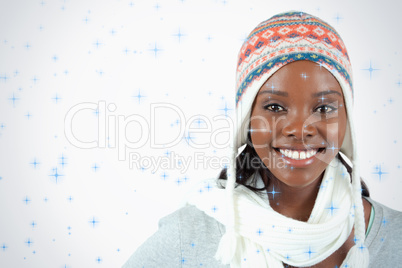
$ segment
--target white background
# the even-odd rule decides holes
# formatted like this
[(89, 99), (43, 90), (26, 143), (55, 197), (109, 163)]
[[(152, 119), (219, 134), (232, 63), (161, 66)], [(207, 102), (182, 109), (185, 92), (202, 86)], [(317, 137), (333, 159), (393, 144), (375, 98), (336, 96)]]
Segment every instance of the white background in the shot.
[[(154, 232), (161, 217), (177, 209), (186, 193), (197, 181), (217, 175), (221, 168), (214, 160), (224, 159), (225, 150), (211, 145), (211, 133), (227, 127), (233, 117), (236, 56), (244, 38), (260, 22), (280, 12), (298, 10), (318, 16), (335, 27), (347, 46), (354, 72), (356, 122), (362, 176), (368, 184), (372, 198), (394, 209), (402, 210), (401, 183), (402, 117), (402, 47), (400, 5), (397, 1), (259, 1), (210, 0), (134, 1), (81, 1), (61, 0), (5, 1), (0, 1), (0, 267), (120, 267), (141, 243)], [(170, 108), (156, 110), (155, 126), (140, 127), (151, 123), (151, 103), (169, 103)], [(191, 120), (203, 117), (211, 122), (209, 133), (188, 133), (188, 128), (201, 129), (208, 127), (206, 122)], [(176, 145), (156, 148), (150, 144), (151, 133), (155, 133), (154, 141), (165, 144), (178, 138)], [(75, 105), (87, 105), (88, 109), (79, 111), (71, 121), (68, 113)], [(85, 150), (76, 140), (99, 143)], [(164, 161), (164, 166), (147, 166), (147, 160)], [(210, 144), (207, 148), (194, 149), (190, 142)], [(99, 103), (109, 105), (110, 110), (93, 110)], [(229, 138), (226, 132), (215, 136), (222, 143)], [(131, 145), (145, 143), (137, 149), (124, 148), (131, 139)], [(77, 140), (67, 139), (65, 131), (73, 131)], [(98, 121), (105, 122), (105, 128), (98, 129)], [(181, 165), (174, 161), (175, 157), (183, 158)], [(185, 161), (191, 165), (185, 170)], [(379, 167), (383, 173), (380, 180)]]

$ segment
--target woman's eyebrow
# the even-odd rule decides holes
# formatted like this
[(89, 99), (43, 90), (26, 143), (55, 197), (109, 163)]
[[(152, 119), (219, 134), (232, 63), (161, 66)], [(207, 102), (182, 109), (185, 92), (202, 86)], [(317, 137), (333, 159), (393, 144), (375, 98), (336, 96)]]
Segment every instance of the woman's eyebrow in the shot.
[[(288, 93), (286, 92), (275, 90), (263, 90), (259, 92), (258, 95), (265, 94), (274, 94), (276, 95), (288, 97)], [(318, 97), (324, 95), (333, 94), (337, 94), (340, 96), (342, 96), (340, 92), (333, 90), (332, 90), (321, 91), (323, 92), (313, 93), (312, 96), (314, 97)]]
[(337, 95), (342, 96), (340, 92), (332, 90), (326, 90), (328, 91), (317, 92), (319, 93), (314, 93), (313, 92), (312, 97), (318, 97), (323, 95), (332, 94), (339, 94)]
[(276, 95), (288, 97), (288, 93), (286, 92), (284, 92), (276, 90), (263, 90), (259, 92), (258, 95), (262, 94), (266, 94), (266, 93), (270, 94), (274, 94)]

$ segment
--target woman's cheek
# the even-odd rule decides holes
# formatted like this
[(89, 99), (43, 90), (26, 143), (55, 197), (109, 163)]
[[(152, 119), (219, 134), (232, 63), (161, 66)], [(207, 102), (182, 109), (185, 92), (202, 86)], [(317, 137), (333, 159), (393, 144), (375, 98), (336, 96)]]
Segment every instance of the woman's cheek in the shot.
[(264, 137), (264, 133), (263, 133), (259, 131), (253, 131), (251, 135), (251, 138), (253, 146), (256, 150), (259, 149), (264, 149), (262, 148), (266, 147), (266, 138)]
[(340, 148), (342, 144), (346, 130), (344, 126), (338, 122), (335, 122), (330, 124), (326, 124), (325, 131), (325, 135), (326, 139), (329, 144), (329, 148), (330, 147)]
[(254, 148), (259, 149), (268, 148), (270, 144), (272, 139), (272, 135), (269, 127), (267, 127), (267, 123), (266, 121), (264, 122), (256, 122), (250, 125), (252, 130), (251, 133), (251, 137)]

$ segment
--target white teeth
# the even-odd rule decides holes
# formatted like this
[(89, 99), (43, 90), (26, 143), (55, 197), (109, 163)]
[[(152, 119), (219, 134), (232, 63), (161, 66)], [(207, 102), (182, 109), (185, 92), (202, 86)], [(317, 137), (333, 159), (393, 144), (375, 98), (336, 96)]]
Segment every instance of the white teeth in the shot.
[(319, 150), (315, 150), (299, 151), (295, 151), (287, 149), (286, 150), (280, 149), (279, 150), (280, 152), (287, 157), (292, 159), (301, 160), (310, 158), (315, 155), (318, 151)]
[(306, 158), (309, 158), (315, 155), (318, 151), (319, 150), (308, 150), (306, 154)]

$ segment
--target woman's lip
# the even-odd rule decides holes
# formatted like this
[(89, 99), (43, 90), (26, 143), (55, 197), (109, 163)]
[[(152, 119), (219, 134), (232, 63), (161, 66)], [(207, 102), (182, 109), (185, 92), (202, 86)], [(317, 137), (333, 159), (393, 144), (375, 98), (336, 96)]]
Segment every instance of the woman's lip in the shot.
[(314, 147), (316, 148), (310, 147), (303, 147), (299, 148), (289, 147), (272, 147), (276, 150), (279, 151), (280, 149), (285, 150), (300, 151), (317, 150), (321, 150), (321, 151), (326, 148), (324, 147)]
[(326, 149), (325, 147), (315, 148), (294, 148), (278, 147), (273, 147), (274, 150), (280, 153), (280, 150), (284, 150), (283, 151), (287, 150), (301, 152), (313, 151), (317, 151), (317, 153), (320, 152), (324, 151)]
[[(310, 165), (315, 161), (317, 160), (317, 159), (316, 155), (325, 151), (325, 148), (315, 149), (309, 149), (312, 150), (318, 150), (317, 153), (309, 158), (301, 159), (294, 159), (290, 158), (283, 154), (279, 151), (279, 148), (275, 148), (275, 151), (280, 154), (281, 157), (285, 160), (286, 164), (292, 167), (302, 167)], [(307, 151), (305, 150), (296, 150), (299, 151)]]

